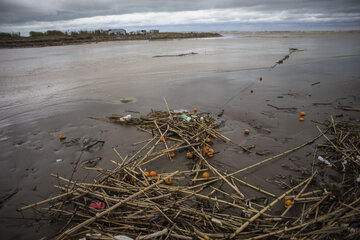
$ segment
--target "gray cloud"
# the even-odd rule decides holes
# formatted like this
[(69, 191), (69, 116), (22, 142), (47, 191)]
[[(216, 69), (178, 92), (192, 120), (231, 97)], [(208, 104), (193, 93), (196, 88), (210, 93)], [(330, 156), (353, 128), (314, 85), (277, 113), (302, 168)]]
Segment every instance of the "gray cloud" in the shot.
[[(0, 29), (23, 29), (32, 27), (37, 28), (42, 28), (58, 27), (62, 29), (75, 27), (84, 28), (89, 27), (89, 23), (77, 19), (87, 19), (95, 24), (98, 23), (108, 24), (112, 21), (118, 21), (123, 25), (140, 25), (147, 22), (159, 25), (180, 21), (202, 23), (201, 17), (206, 21), (220, 22), (223, 21), (233, 22), (237, 20), (241, 22), (263, 21), (312, 21), (353, 21), (359, 21), (360, 7), (359, 0), (240, 0), (136, 0), (25, 0), (0, 0)], [(229, 14), (232, 18), (220, 15), (218, 16), (212, 11), (218, 11), (219, 14)], [(147, 15), (149, 18), (143, 18), (138, 14), (144, 14), (157, 13), (154, 15)], [(185, 12), (188, 14), (186, 19), (179, 16)], [(177, 20), (172, 18), (172, 13), (176, 16)], [(152, 16), (156, 18), (163, 17), (162, 19), (151, 19)], [(199, 14), (197, 18), (191, 14)], [(246, 13), (255, 13), (249, 15)], [(270, 15), (274, 15), (272, 19)]]
[(338, 12), (345, 13), (360, 12), (360, 5), (358, 0), (302, 0), (274, 0), (270, 1), (264, 0), (183, 0), (110, 0), (50, 0), (0, 0), (0, 24), (21, 23), (32, 21), (53, 21), (66, 20), (87, 17), (145, 12), (166, 12), (230, 8), (249, 8), (260, 11), (272, 11), (293, 10), (306, 13), (310, 12), (317, 13), (333, 13)]

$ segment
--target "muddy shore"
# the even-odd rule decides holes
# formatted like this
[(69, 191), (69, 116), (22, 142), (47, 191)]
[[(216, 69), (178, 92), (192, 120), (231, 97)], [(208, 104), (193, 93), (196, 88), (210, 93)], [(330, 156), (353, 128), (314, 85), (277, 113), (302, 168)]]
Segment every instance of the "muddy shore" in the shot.
[[(36, 239), (53, 234), (60, 230), (62, 223), (55, 223), (31, 210), (21, 213), (15, 211), (18, 207), (50, 197), (58, 193), (52, 186), (59, 183), (48, 174), (55, 173), (69, 178), (77, 162), (93, 158), (102, 157), (97, 166), (115, 168), (109, 160), (117, 158), (112, 149), (113, 145), (124, 155), (133, 153), (139, 148), (131, 145), (149, 136), (133, 128), (87, 118), (91, 116), (109, 116), (113, 114), (146, 114), (153, 109), (166, 110), (162, 96), (165, 96), (171, 109), (191, 109), (196, 107), (201, 111), (216, 114), (224, 112), (222, 119), (226, 121), (220, 132), (245, 146), (255, 146), (252, 153), (248, 154), (230, 144), (220, 143), (219, 152), (212, 160), (217, 168), (231, 172), (297, 146), (318, 135), (316, 125), (328, 120), (333, 116), (340, 120), (360, 121), (359, 111), (344, 111), (342, 107), (360, 108), (360, 49), (358, 45), (360, 34), (356, 33), (282, 33), (245, 35), (236, 33), (217, 39), (202, 39), (180, 40), (163, 43), (143, 41), (106, 42), (93, 45), (67, 46), (26, 49), (0, 49), (1, 102), (0, 109), (0, 161), (3, 172), (0, 178), (1, 197), (14, 192), (2, 205), (0, 211), (0, 234), (2, 239)], [(237, 176), (277, 195), (284, 192), (275, 181), (276, 177), (301, 176), (301, 168), (309, 168), (313, 159), (314, 147), (310, 145), (294, 153)], [(149, 167), (160, 172), (188, 169), (185, 159), (175, 157), (170, 164), (164, 160), (152, 163)], [(85, 142), (101, 139), (105, 144), (88, 151), (81, 151)], [(89, 172), (78, 167), (74, 179), (91, 180)], [(272, 68), (274, 64), (289, 54), (289, 47), (303, 50), (294, 53), (282, 63)], [(256, 192), (240, 185), (241, 191), (247, 196), (261, 196)], [(174, 55), (191, 52), (198, 54), (167, 58), (152, 58), (159, 55)], [(71, 142), (65, 146), (59, 140), (58, 135), (66, 135)], [(299, 111), (305, 111), (307, 115), (304, 122), (299, 121)], [(242, 131), (250, 128), (250, 135), (245, 136)]]

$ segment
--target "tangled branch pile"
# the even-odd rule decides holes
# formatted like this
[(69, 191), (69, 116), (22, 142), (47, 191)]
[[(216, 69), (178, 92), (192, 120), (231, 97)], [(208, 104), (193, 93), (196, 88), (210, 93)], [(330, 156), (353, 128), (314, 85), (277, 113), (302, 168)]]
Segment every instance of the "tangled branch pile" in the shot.
[[(23, 210), (52, 202), (49, 207), (41, 209), (54, 216), (66, 218), (66, 225), (55, 239), (125, 239), (125, 236), (138, 239), (266, 239), (272, 238), (301, 239), (321, 239), (334, 238), (353, 239), (359, 236), (359, 226), (360, 202), (358, 185), (359, 181), (359, 124), (343, 123), (334, 123), (327, 129), (329, 137), (319, 129), (321, 133), (318, 137), (298, 147), (229, 174), (215, 168), (208, 160), (214, 155), (212, 142), (215, 138), (229, 142), (249, 151), (239, 144), (216, 131), (216, 120), (208, 114), (192, 113), (176, 113), (169, 110), (153, 112), (136, 120), (138, 128), (152, 135), (151, 139), (143, 141), (144, 146), (132, 156), (124, 158), (114, 149), (122, 162), (113, 162), (117, 166), (114, 170), (96, 168), (92, 168), (100, 173), (92, 183), (79, 183), (53, 174), (53, 176), (65, 182), (65, 186), (56, 186), (65, 192), (59, 196), (18, 209)], [(317, 146), (332, 166), (321, 165), (319, 172), (314, 167), (311, 176), (305, 179), (299, 179), (281, 195), (277, 196), (237, 178), (235, 175), (266, 162), (290, 153), (312, 143), (321, 136), (325, 136), (327, 143)], [(186, 150), (187, 161), (192, 162), (192, 169), (187, 171), (177, 171), (170, 173), (145, 172), (144, 165), (163, 157), (171, 159), (180, 150)], [(255, 189), (265, 196), (266, 201), (260, 202), (253, 201), (240, 192), (237, 184)], [(325, 186), (320, 179), (327, 175), (328, 170), (342, 176), (342, 181), (338, 181), (336, 187), (342, 190), (341, 194), (328, 184)], [(277, 204), (285, 202), (286, 209), (280, 214), (272, 214), (271, 209)], [(191, 178), (195, 184), (176, 185), (177, 178)], [(220, 188), (225, 182), (232, 190), (227, 192)], [(212, 172), (213, 177), (202, 173), (207, 171)], [(115, 116), (110, 121), (121, 122)]]

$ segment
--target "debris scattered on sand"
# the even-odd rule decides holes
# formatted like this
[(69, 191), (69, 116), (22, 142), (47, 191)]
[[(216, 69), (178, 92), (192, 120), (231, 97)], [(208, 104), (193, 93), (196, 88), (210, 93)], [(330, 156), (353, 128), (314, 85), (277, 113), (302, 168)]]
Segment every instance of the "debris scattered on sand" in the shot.
[(285, 55), (282, 59), (278, 60), (271, 68), (272, 69), (276, 67), (277, 65), (282, 64), (283, 64), (284, 61), (289, 59), (290, 57), (294, 52), (304, 51), (306, 50), (301, 50), (297, 48), (289, 48), (289, 54)]
[(84, 160), (82, 162), (83, 167), (96, 167), (98, 163), (102, 160), (102, 157), (98, 157), (96, 158), (95, 158)]
[(159, 55), (153, 56), (153, 58), (168, 57), (179, 57), (191, 55), (195, 55), (199, 53), (193, 52), (191, 52), (189, 53), (174, 54), (166, 55)]
[(312, 103), (312, 105), (316, 106), (321, 105), (332, 105), (332, 103)]
[[(120, 161), (110, 161), (115, 164), (116, 169), (86, 168), (99, 173), (92, 183), (84, 183), (65, 178), (55, 174), (51, 175), (66, 184), (54, 186), (65, 193), (18, 209), (20, 211), (36, 207), (37, 211), (44, 212), (67, 223), (55, 239), (114, 239), (118, 236), (140, 239), (152, 239), (160, 237), (167, 239), (268, 239), (272, 236), (290, 239), (301, 238), (324, 239), (335, 239), (340, 238), (355, 239), (359, 232), (360, 192), (358, 186), (360, 159), (360, 124), (356, 123), (331, 121), (325, 129), (319, 129), (320, 135), (299, 146), (231, 173), (227, 173), (215, 168), (210, 155), (214, 154), (217, 138), (231, 143), (247, 151), (251, 151), (223, 135), (216, 130), (215, 118), (206, 113), (185, 113), (191, 120), (183, 118), (184, 113), (175, 113), (167, 107), (167, 111), (153, 111), (147, 115), (132, 119), (137, 121), (124, 123), (112, 117), (103, 119), (122, 124), (135, 125), (138, 129), (151, 135), (151, 140), (142, 141), (143, 147), (132, 156), (122, 157), (117, 150), (113, 148)], [(281, 195), (276, 195), (242, 180), (239, 174), (262, 164), (291, 153), (311, 144), (321, 137), (325, 137), (326, 143), (317, 145), (314, 156), (320, 154), (330, 162), (331, 166), (318, 165), (313, 162), (311, 170), (301, 167), (293, 168), (283, 165), (290, 171), (304, 171), (304, 176), (296, 179), (291, 176), (279, 176), (270, 182), (279, 184), (284, 191)], [(161, 157), (172, 159), (169, 153), (176, 153), (174, 160), (187, 161), (192, 165), (190, 170), (165, 173), (146, 170), (147, 164)], [(265, 196), (260, 198), (248, 197), (239, 189), (238, 184), (252, 189)], [(281, 214), (270, 211), (276, 205), (280, 206)], [(177, 180), (188, 179), (188, 184)], [(47, 208), (40, 206), (51, 203)], [(223, 189), (223, 184), (227, 185), (227, 190)]]
[(89, 144), (84, 146), (83, 150), (84, 149), (85, 149), (89, 151), (89, 150), (97, 145), (103, 146), (105, 143), (105, 141), (101, 140), (91, 140)]

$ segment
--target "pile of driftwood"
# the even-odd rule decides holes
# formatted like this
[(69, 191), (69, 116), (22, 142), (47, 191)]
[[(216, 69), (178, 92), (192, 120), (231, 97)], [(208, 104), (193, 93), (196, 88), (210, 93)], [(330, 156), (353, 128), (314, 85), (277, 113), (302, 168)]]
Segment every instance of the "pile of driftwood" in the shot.
[[(119, 159), (114, 169), (88, 168), (99, 172), (93, 183), (81, 183), (52, 174), (56, 178), (64, 182), (63, 186), (55, 186), (65, 192), (53, 198), (20, 208), (20, 212), (30, 208), (36, 208), (64, 221), (66, 225), (54, 239), (273, 239), (283, 238), (288, 239), (354, 239), (359, 236), (360, 230), (358, 221), (360, 213), (359, 183), (360, 145), (359, 136), (360, 124), (332, 122), (325, 130), (320, 129), (320, 135), (314, 139), (295, 148), (231, 173), (225, 173), (211, 165), (211, 159), (215, 153), (213, 143), (219, 139), (234, 144), (249, 153), (249, 150), (218, 132), (216, 119), (206, 113), (188, 112), (177, 112), (168, 111), (155, 111), (145, 116), (136, 119), (136, 125), (140, 130), (150, 133), (152, 138), (136, 144), (145, 144), (131, 157), (122, 157), (114, 147)], [(323, 135), (326, 139), (326, 144), (317, 145), (314, 160), (320, 152), (323, 159), (327, 159), (328, 164), (316, 161), (313, 165), (312, 174), (305, 179), (296, 179), (283, 194), (276, 196), (239, 178), (242, 172), (295, 151), (314, 142)], [(192, 168), (187, 171), (177, 171), (169, 173), (146, 172), (146, 164), (163, 157), (170, 159), (181, 150), (187, 152), (184, 161), (192, 162)], [(244, 195), (238, 188), (238, 184), (254, 189), (264, 195), (265, 201), (255, 201)], [(339, 179), (323, 184), (322, 179), (327, 176), (328, 171), (334, 172)], [(179, 185), (176, 180), (182, 178), (192, 178), (192, 184)], [(283, 210), (281, 214), (272, 214), (272, 210), (278, 203)], [(225, 183), (231, 190), (226, 192), (220, 187)], [(124, 123), (115, 117), (110, 117), (110, 121)], [(50, 206), (41, 208), (44, 203)], [(131, 119), (126, 119), (131, 124)]]

